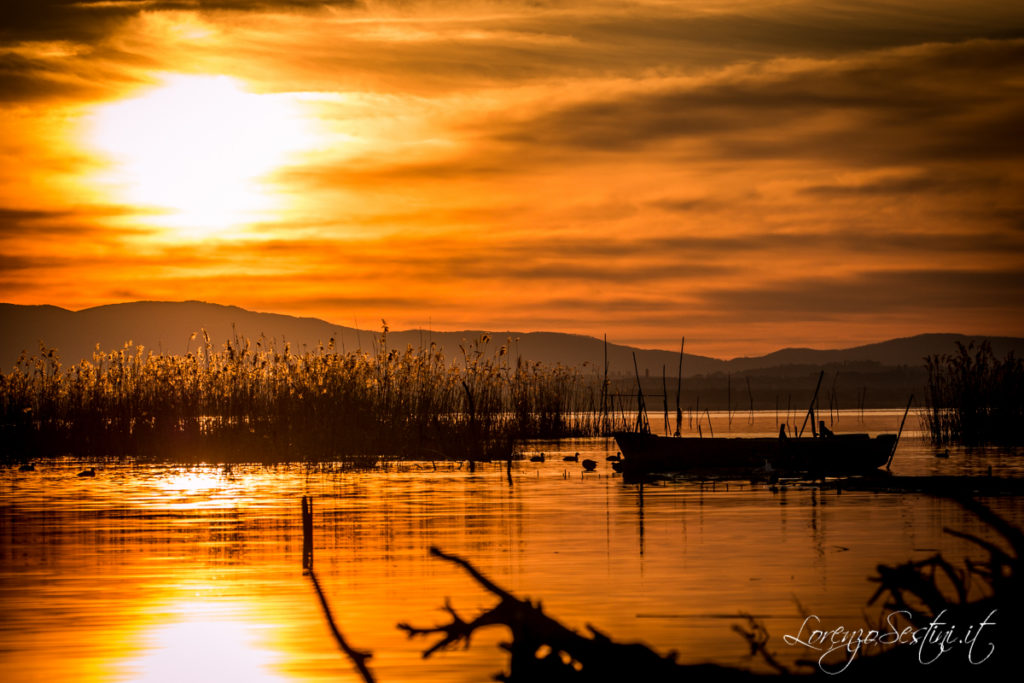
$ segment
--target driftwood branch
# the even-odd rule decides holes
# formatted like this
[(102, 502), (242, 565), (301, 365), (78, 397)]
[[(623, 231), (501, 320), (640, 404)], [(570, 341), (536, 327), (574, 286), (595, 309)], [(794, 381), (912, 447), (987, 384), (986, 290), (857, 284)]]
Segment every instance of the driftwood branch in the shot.
[(591, 625), (586, 625), (590, 635), (581, 635), (543, 613), (541, 604), (519, 599), (493, 582), (467, 560), (433, 547), (430, 554), (460, 566), (480, 585), (499, 599), (498, 603), (468, 622), (462, 618), (446, 600), (445, 609), (451, 619), (449, 623), (427, 628), (402, 623), (397, 626), (411, 637), (441, 636), (422, 653), (425, 658), (441, 650), (461, 645), (467, 648), (475, 629), (498, 624), (511, 630), (512, 641), (501, 645), (511, 654), (509, 673), (496, 675), (497, 680), (537, 683), (572, 681), (643, 680), (647, 682), (678, 681), (687, 675), (726, 681), (749, 680), (758, 676), (747, 671), (714, 665), (682, 665), (676, 662), (676, 653), (661, 655), (641, 643), (617, 643)]
[(760, 655), (767, 665), (782, 674), (790, 674), (789, 669), (783, 665), (775, 658), (774, 654), (768, 651), (767, 646), (769, 635), (763, 623), (750, 614), (744, 614), (748, 624), (747, 628), (737, 625), (733, 625), (733, 630), (746, 640), (750, 648), (750, 656)]

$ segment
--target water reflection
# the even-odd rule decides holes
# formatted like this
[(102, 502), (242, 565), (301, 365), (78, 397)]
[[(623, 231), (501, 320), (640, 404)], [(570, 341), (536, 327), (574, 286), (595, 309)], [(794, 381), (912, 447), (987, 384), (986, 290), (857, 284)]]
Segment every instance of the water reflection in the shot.
[[(780, 637), (800, 626), (801, 604), (829, 623), (860, 624), (873, 586), (866, 580), (878, 563), (919, 559), (942, 549), (951, 559), (976, 555), (976, 548), (941, 532), (944, 526), (985, 535), (979, 522), (949, 502), (924, 496), (825, 490), (799, 482), (764, 483), (677, 481), (625, 486), (605, 462), (615, 444), (594, 439), (529, 445), (550, 455), (544, 463), (518, 462), (509, 487), (503, 465), (486, 465), (470, 473), (447, 463), (399, 465), (386, 472), (336, 473), (298, 466), (234, 467), (99, 466), (95, 479), (78, 479), (79, 463), (41, 464), (36, 472), (4, 471), (0, 477), (0, 637), (0, 667), (6, 680), (358, 680), (334, 644), (302, 567), (301, 495), (314, 496), (316, 571), (342, 629), (355, 647), (375, 652), (371, 664), (380, 681), (485, 681), (505, 664), (496, 644), (505, 633), (481, 634), (472, 648), (421, 660), (420, 647), (394, 628), (398, 620), (427, 625), (445, 619), (439, 608), (447, 596), (465, 616), (493, 601), (464, 575), (427, 555), (431, 544), (470, 559), (500, 585), (522, 596), (543, 600), (547, 612), (574, 629), (589, 623), (620, 640), (642, 640), (661, 651), (678, 650), (682, 661), (762, 666), (746, 659), (746, 644), (728, 628), (740, 611), (761, 616), (781, 660), (790, 661), (805, 654), (783, 648)], [(1004, 452), (954, 452), (949, 459), (935, 458), (932, 447), (912, 439), (902, 443), (892, 469), (897, 473), (982, 472), (991, 464), (1001, 472), (1021, 476), (1020, 456)], [(599, 462), (598, 472), (586, 474), (560, 457), (577, 452)], [(1024, 520), (1020, 500), (989, 501), (1010, 519)]]
[(125, 679), (157, 683), (208, 680), (269, 681), (284, 681), (288, 678), (275, 669), (284, 656), (268, 642), (267, 625), (237, 618), (245, 612), (244, 608), (213, 609), (204, 602), (183, 602), (169, 607), (167, 611), (177, 614), (180, 620), (156, 624), (140, 638), (141, 655), (125, 662), (122, 669)]

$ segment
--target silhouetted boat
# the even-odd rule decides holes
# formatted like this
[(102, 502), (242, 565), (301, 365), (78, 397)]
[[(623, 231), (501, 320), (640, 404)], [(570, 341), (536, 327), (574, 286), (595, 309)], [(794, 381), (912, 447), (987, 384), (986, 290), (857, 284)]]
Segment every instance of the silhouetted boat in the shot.
[(617, 470), (628, 476), (662, 472), (711, 472), (727, 470), (752, 471), (776, 471), (819, 475), (865, 473), (887, 464), (897, 441), (897, 434), (883, 434), (872, 438), (867, 434), (836, 435), (828, 438), (714, 438), (668, 437), (641, 432), (621, 432), (612, 433), (623, 455)]

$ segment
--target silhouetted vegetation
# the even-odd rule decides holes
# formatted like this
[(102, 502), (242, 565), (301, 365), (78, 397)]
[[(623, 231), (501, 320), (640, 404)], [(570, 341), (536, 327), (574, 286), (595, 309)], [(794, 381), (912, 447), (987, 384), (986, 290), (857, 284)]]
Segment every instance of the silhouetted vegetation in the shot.
[(966, 346), (957, 342), (957, 354), (927, 357), (928, 385), (925, 423), (935, 444), (954, 442), (970, 445), (986, 443), (1019, 443), (1022, 439), (1024, 423), (1024, 362), (1011, 352), (1001, 361), (996, 359), (987, 340), (976, 347), (973, 343)]
[(507, 627), (511, 631), (512, 641), (501, 645), (510, 653), (509, 672), (496, 674), (494, 680), (510, 682), (519, 681), (537, 683), (572, 681), (678, 681), (696, 675), (699, 680), (746, 681), (756, 677), (746, 671), (711, 664), (681, 665), (676, 660), (676, 652), (661, 655), (641, 643), (619, 643), (588, 624), (589, 635), (581, 635), (545, 614), (540, 604), (519, 598), (495, 584), (467, 560), (432, 547), (431, 554), (461, 567), (483, 588), (498, 598), (498, 603), (466, 622), (446, 601), (445, 610), (451, 618), (450, 623), (433, 627), (422, 628), (403, 623), (397, 624), (410, 638), (436, 635), (440, 638), (422, 653), (425, 658), (439, 651), (462, 645), (467, 648), (476, 629), (499, 625)]
[[(993, 540), (945, 527), (945, 533), (965, 539), (987, 553), (987, 558), (980, 562), (966, 559), (962, 567), (953, 566), (942, 554), (893, 566), (879, 564), (877, 576), (871, 579), (880, 585), (869, 602), (882, 601), (884, 609), (901, 614), (912, 628), (931, 637), (932, 624), (948, 629), (955, 627), (955, 640), (951, 641), (953, 647), (973, 644), (972, 656), (949, 656), (942, 659), (946, 672), (979, 673), (979, 664), (988, 663), (981, 671), (985, 674), (1019, 672), (1018, 650), (1024, 630), (1019, 616), (1024, 605), (1024, 583), (1021, 579), (1024, 557), (1024, 530), (974, 499), (957, 499), (963, 507), (978, 517), (997, 538)], [(895, 647), (876, 661), (890, 665), (904, 659), (910, 664), (920, 664), (919, 653), (910, 648)], [(983, 623), (988, 626), (984, 639), (973, 641), (963, 632), (966, 627), (976, 628), (975, 639), (980, 635)], [(927, 656), (937, 658), (945, 648), (935, 648), (936, 637), (925, 642), (933, 647)]]
[(461, 348), (461, 358), (449, 360), (436, 348), (397, 350), (388, 347), (386, 326), (375, 354), (338, 352), (332, 341), (302, 355), (268, 345), (263, 340), (233, 339), (217, 350), (204, 334), (197, 349), (182, 356), (156, 354), (130, 345), (114, 353), (95, 353), (92, 359), (64, 368), (55, 349), (23, 357), (11, 373), (0, 376), (0, 447), (6, 462), (65, 453), (86, 457), (172, 458), (178, 461), (367, 459), (382, 455), (419, 458), (485, 460), (510, 457), (516, 439), (593, 435), (601, 428), (597, 405), (598, 382), (584, 378), (580, 370), (511, 360), (505, 345), (489, 353), (487, 335)]

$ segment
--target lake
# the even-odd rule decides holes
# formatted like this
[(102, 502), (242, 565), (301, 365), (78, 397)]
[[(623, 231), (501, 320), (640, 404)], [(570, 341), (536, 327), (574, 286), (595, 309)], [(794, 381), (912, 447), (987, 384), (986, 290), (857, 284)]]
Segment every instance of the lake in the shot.
[[(95, 479), (74, 476), (86, 463), (69, 460), (39, 463), (35, 472), (0, 471), (0, 670), (5, 681), (278, 681), (360, 680), (333, 640), (309, 579), (302, 572), (301, 496), (314, 497), (315, 569), (340, 627), (354, 647), (374, 652), (370, 665), (379, 681), (485, 681), (507, 667), (507, 655), (495, 645), (509, 634), (501, 628), (479, 632), (470, 648), (419, 656), (433, 639), (409, 641), (396, 622), (425, 626), (446, 622), (445, 599), (466, 619), (496, 602), (459, 568), (428, 555), (431, 545), (467, 558), (504, 589), (542, 602), (546, 613), (578, 631), (590, 623), (619, 641), (641, 641), (661, 652), (676, 650), (684, 663), (706, 662), (768, 670), (732, 629), (746, 612), (759, 618), (771, 636), (769, 647), (786, 664), (809, 654), (782, 641), (798, 632), (806, 614), (855, 629), (880, 611), (866, 604), (876, 586), (868, 580), (879, 563), (894, 564), (943, 552), (954, 564), (966, 556), (982, 558), (976, 547), (943, 531), (947, 527), (995, 538), (976, 518), (951, 501), (924, 495), (838, 491), (807, 483), (673, 480), (627, 486), (604, 459), (616, 451), (614, 441), (597, 438), (524, 444), (524, 456), (545, 452), (546, 462), (517, 461), (509, 485), (504, 464), (400, 463), (359, 473), (305, 465), (188, 466), (98, 463)], [(913, 415), (893, 461), (893, 473), (909, 475), (952, 474), (1024, 477), (1024, 459), (1018, 451), (952, 449), (947, 459), (920, 438)], [(716, 434), (777, 434), (773, 413), (709, 414)], [(873, 411), (865, 415), (844, 412), (832, 426), (837, 431), (896, 431), (903, 411)], [(1018, 525), (1024, 521), (1024, 504), (1016, 497), (984, 500)], [(596, 472), (584, 475), (579, 464), (561, 459), (575, 453), (600, 461)], [(652, 412), (652, 429), (663, 428)]]

